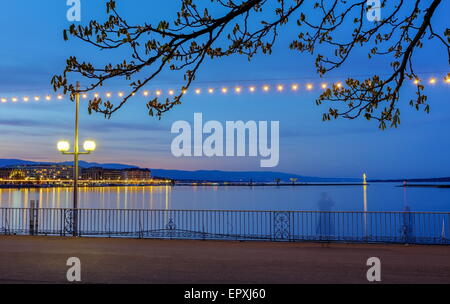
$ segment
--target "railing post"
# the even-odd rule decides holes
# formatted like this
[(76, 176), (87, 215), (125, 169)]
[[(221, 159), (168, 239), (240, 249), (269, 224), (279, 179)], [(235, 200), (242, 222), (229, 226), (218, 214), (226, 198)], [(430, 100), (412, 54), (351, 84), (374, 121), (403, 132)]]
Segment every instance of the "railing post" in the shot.
[(29, 229), (30, 235), (33, 235), (38, 234), (38, 209), (39, 201), (37, 200), (30, 200), (30, 207), (29, 211), (30, 211), (29, 225)]

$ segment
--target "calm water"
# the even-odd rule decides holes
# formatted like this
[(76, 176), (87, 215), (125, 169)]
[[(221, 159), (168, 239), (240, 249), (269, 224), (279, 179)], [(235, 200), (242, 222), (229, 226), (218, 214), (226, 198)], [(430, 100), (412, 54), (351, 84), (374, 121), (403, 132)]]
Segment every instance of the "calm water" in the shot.
[[(221, 210), (322, 210), (324, 205), (320, 203), (323, 193), (327, 195), (327, 210), (336, 211), (403, 211), (407, 205), (411, 211), (429, 211), (450, 212), (450, 189), (428, 188), (410, 188), (394, 187), (398, 184), (382, 183), (384, 184), (372, 184), (366, 187), (360, 186), (312, 186), (292, 187), (288, 186), (278, 187), (201, 187), (189, 186), (124, 187), (82, 188), (80, 192), (80, 208), (95, 208), (156, 209), (188, 209)], [(72, 203), (72, 190), (67, 188), (49, 188), (47, 189), (0, 189), (0, 207), (29, 207), (29, 200), (40, 200), (40, 207), (47, 208), (61, 208), (70, 207)]]

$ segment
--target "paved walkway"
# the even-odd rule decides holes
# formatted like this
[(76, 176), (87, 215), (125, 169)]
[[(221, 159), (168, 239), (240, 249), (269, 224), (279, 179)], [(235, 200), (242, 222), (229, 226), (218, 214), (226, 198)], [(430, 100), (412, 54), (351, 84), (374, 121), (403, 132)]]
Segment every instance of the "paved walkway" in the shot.
[(66, 283), (66, 260), (73, 256), (80, 258), (82, 265), (82, 282), (87, 283), (366, 283), (367, 259), (374, 256), (381, 258), (382, 268), (382, 283), (450, 283), (450, 246), (368, 245), (297, 243), (239, 242), (118, 239), (39, 237), (0, 236), (0, 283)]

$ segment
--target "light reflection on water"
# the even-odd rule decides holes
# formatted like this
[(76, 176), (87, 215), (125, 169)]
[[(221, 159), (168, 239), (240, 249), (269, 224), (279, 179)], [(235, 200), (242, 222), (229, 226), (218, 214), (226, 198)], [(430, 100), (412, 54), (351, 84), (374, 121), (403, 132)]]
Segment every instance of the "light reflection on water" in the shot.
[[(394, 184), (385, 184), (373, 184), (366, 186), (291, 186), (249, 187), (245, 186), (235, 187), (218, 187), (190, 186), (104, 187), (80, 188), (79, 203), (80, 208), (133, 209), (187, 209), (222, 210), (320, 210), (321, 200), (323, 192), (334, 203), (329, 206), (329, 211), (402, 211), (408, 208), (412, 211), (435, 211), (450, 212), (450, 189), (428, 188), (406, 188), (398, 187)], [(0, 189), (0, 207), (29, 207), (29, 200), (39, 200), (41, 208), (64, 208), (71, 207), (72, 201), (72, 190), (68, 188), (44, 188), (42, 189)]]

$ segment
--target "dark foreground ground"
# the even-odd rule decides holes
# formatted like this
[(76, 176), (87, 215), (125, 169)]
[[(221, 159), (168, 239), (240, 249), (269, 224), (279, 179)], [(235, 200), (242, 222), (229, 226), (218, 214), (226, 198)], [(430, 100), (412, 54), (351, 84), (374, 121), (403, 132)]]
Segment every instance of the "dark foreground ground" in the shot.
[(369, 257), (379, 257), (382, 263), (381, 272), (382, 283), (450, 283), (450, 246), (425, 246), (379, 245), (295, 243), (241, 242), (118, 239), (72, 238), (50, 237), (34, 237), (0, 236), (0, 283), (66, 283), (66, 260), (70, 257), (79, 257), (82, 264), (81, 270), (82, 282), (87, 283), (366, 283), (366, 262)]

